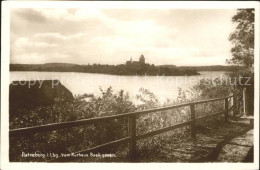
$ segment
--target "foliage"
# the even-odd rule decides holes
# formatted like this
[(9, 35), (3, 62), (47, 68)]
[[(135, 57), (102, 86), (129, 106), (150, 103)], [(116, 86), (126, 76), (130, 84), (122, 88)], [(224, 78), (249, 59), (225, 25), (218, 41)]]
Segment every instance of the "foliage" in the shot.
[[(237, 97), (238, 105), (238, 113), (242, 113), (243, 107), (242, 102), (242, 98), (243, 90), (246, 89), (246, 94), (248, 102), (248, 114), (253, 114), (254, 107), (253, 102), (254, 104), (254, 31), (255, 13), (255, 9), (238, 9), (236, 15), (233, 16), (232, 21), (235, 23), (237, 23), (236, 30), (230, 35), (229, 40), (232, 42), (233, 46), (231, 50), (233, 58), (229, 60), (227, 60), (229, 64), (233, 64), (238, 65), (245, 67), (245, 69), (235, 69), (227, 75), (231, 78), (234, 83), (231, 88), (233, 92)], [(247, 79), (250, 79), (250, 84), (249, 85), (246, 83)]]
[[(35, 158), (22, 158), (21, 156), (22, 152), (29, 153), (33, 153), (36, 151), (42, 153), (48, 153), (52, 152), (61, 153), (68, 153), (77, 151), (113, 140), (123, 137), (127, 135), (127, 120), (117, 119), (119, 120), (114, 120), (91, 125), (66, 129), (43, 133), (32, 134), (22, 137), (10, 137), (10, 161), (45, 161), (45, 159)], [(122, 91), (113, 95), (112, 88), (108, 88), (105, 92), (101, 89), (101, 96), (97, 97), (92, 97), (89, 102), (82, 100), (76, 100), (72, 102), (58, 102), (49, 106), (42, 106), (31, 109), (10, 109), (10, 129), (35, 126), (53, 123), (70, 121), (111, 115), (118, 114), (135, 110), (134, 104), (129, 100), (129, 96)]]
[[(144, 103), (138, 107), (130, 100), (128, 94), (122, 90), (116, 93), (114, 93), (111, 87), (105, 90), (100, 89), (101, 95), (91, 97), (90, 101), (78, 100), (71, 102), (59, 102), (47, 107), (39, 107), (29, 110), (17, 110), (10, 119), (10, 127), (11, 129), (38, 125), (59, 122), (106, 116), (120, 114), (138, 110), (148, 109), (162, 106), (157, 98), (153, 93), (146, 89), (141, 88), (136, 98)], [(38, 152), (39, 153), (68, 153), (78, 151), (114, 140), (126, 137), (128, 134), (128, 118), (122, 118), (91, 125), (60, 130), (49, 132), (32, 134), (22, 137), (10, 137), (10, 161), (45, 161), (49, 159), (33, 158), (21, 158), (21, 152), (30, 153)], [(190, 120), (190, 107), (181, 107), (179, 108), (146, 114), (137, 116), (137, 135), (147, 133), (179, 123)], [(141, 156), (148, 153), (155, 153), (164, 146), (165, 142), (171, 142), (181, 140), (190, 135), (189, 126), (181, 128), (151, 137), (151, 138), (138, 141), (138, 155)], [(164, 106), (205, 99), (210, 98), (209, 91), (217, 90), (214, 85), (206, 86), (202, 85), (203, 80), (198, 86), (185, 91), (179, 88), (179, 94), (176, 100), (170, 100), (162, 105)], [(196, 107), (197, 117), (203, 116), (205, 114), (223, 109), (223, 103), (208, 104), (202, 105)], [(118, 147), (105, 149), (101, 152), (108, 152), (117, 153), (117, 155), (126, 155), (127, 151), (127, 147)], [(119, 160), (124, 160), (124, 157)], [(220, 95), (220, 93), (214, 93)]]
[(199, 83), (195, 86), (194, 85), (194, 89), (201, 92), (200, 96), (204, 99), (209, 99), (216, 98), (225, 97), (229, 95), (231, 95), (230, 82), (226, 79), (214, 78), (216, 79), (201, 79)]
[(232, 64), (242, 65), (248, 67), (252, 67), (254, 64), (254, 22), (255, 18), (254, 16), (255, 12), (254, 9), (237, 9), (237, 14), (233, 16), (232, 21), (237, 24), (236, 30), (230, 35), (229, 39), (233, 44), (233, 46), (231, 50), (233, 56), (234, 57), (230, 60), (227, 61)]

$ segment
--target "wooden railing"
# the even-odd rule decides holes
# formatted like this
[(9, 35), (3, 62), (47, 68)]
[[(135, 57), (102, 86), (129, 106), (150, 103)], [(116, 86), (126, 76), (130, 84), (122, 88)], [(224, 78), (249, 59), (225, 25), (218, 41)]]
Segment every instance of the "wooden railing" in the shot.
[[(228, 118), (228, 113), (231, 109), (235, 110), (234, 103), (234, 99), (233, 95), (231, 96), (207, 100), (188, 103), (170, 106), (152, 109), (133, 112), (126, 113), (122, 114), (97, 118), (85, 119), (81, 120), (50, 124), (39, 126), (30, 127), (15, 129), (10, 130), (9, 133), (10, 137), (25, 136), (23, 135), (36, 133), (56, 130), (61, 129), (93, 124), (94, 123), (98, 123), (119, 118), (128, 117), (128, 137), (106, 143), (81, 151), (75, 152), (75, 154), (80, 153), (84, 154), (92, 152), (100, 149), (118, 144), (129, 143), (129, 156), (132, 161), (134, 161), (136, 156), (136, 146), (137, 140), (143, 139), (172, 130), (186, 126), (190, 126), (191, 132), (191, 137), (195, 139), (196, 137), (196, 129), (195, 125), (196, 121), (202, 120), (215, 117), (223, 114), (227, 122)], [(191, 120), (173, 125), (168, 127), (162, 128), (154, 131), (139, 135), (136, 134), (136, 116), (142, 114), (155, 112), (168, 110), (183, 107), (189, 106), (191, 115), (190, 114)], [(224, 110), (222, 111), (211, 114), (201, 117), (195, 118), (195, 105), (203, 103), (213, 102), (222, 100), (224, 101)], [(231, 106), (232, 107), (228, 108), (229, 99), (231, 99)], [(57, 159), (51, 161), (60, 161)], [(67, 159), (65, 158), (59, 158), (62, 159)]]

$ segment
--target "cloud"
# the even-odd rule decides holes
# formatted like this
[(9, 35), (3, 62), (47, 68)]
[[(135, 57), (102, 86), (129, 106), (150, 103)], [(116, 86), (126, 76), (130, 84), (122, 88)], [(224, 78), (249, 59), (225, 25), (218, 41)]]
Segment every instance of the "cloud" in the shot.
[(15, 15), (29, 22), (43, 23), (47, 21), (47, 20), (43, 14), (42, 16), (42, 13), (38, 11), (31, 9), (16, 9), (15, 11)]
[(80, 39), (84, 37), (86, 35), (83, 33), (79, 33), (71, 35), (66, 36), (59, 34), (61, 33), (53, 32), (55, 33), (50, 32), (52, 33), (42, 33), (36, 34), (33, 36), (33, 40), (36, 41), (43, 41), (51, 44), (54, 43), (61, 43), (67, 41), (72, 41)]
[(233, 29), (231, 18), (235, 11), (231, 10), (166, 10), (116, 9), (111, 10), (105, 9), (70, 9), (58, 8), (56, 9), (12, 9), (11, 14), (11, 62), (16, 63), (25, 63), (23, 62), (35, 63), (65, 61), (80, 64), (96, 63), (107, 64), (119, 64), (123, 63), (131, 57), (136, 60), (141, 54), (145, 55), (147, 61), (151, 63), (158, 64), (196, 65), (207, 64), (225, 64), (225, 59), (230, 57), (230, 43), (227, 38)]
[(57, 44), (45, 42), (38, 42), (32, 41), (27, 38), (19, 38), (15, 43), (16, 47), (21, 48), (31, 48), (29, 49), (36, 48), (45, 48), (56, 47), (57, 45)]
[(59, 62), (61, 61), (66, 63), (67, 62), (71, 62), (71, 56), (67, 55), (69, 54), (57, 53), (52, 53), (51, 55), (47, 54), (40, 53), (28, 52), (30, 53), (25, 53), (16, 55), (10, 59), (12, 63), (12, 60), (19, 60), (21, 64), (26, 64), (30, 63), (31, 64), (48, 63), (51, 61), (54, 62)]

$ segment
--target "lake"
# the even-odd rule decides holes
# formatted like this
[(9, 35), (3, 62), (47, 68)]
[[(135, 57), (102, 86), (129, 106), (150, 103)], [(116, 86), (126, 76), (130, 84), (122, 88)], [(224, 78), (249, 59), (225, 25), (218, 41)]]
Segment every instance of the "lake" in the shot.
[(202, 75), (190, 76), (122, 76), (112, 75), (98, 74), (88, 73), (66, 72), (27, 72), (12, 71), (10, 74), (10, 83), (15, 80), (17, 81), (28, 80), (52, 80), (57, 79), (75, 95), (89, 93), (96, 95), (101, 95), (99, 88), (105, 89), (111, 86), (114, 91), (119, 91), (123, 89), (124, 91), (128, 92), (131, 99), (135, 100), (135, 95), (140, 94), (139, 89), (143, 88), (147, 89), (155, 94), (161, 102), (166, 101), (168, 97), (168, 99), (175, 99), (178, 94), (178, 88), (182, 88), (183, 90), (187, 90), (195, 85), (203, 78), (211, 78), (224, 77), (226, 76), (224, 71), (204, 71), (198, 72)]

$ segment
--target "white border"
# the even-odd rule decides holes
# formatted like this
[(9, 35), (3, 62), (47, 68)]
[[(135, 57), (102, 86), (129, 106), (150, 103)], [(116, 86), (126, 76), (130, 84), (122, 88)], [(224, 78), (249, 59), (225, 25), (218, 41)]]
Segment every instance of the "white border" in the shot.
[(168, 1), (148, 1), (150, 2), (144, 1), (86, 1), (61, 1), (42, 1), (38, 2), (32, 1), (24, 1), (20, 2), (16, 1), (3, 2), (3, 4), (7, 6), (7, 8), (63, 8), (100, 8), (105, 9), (105, 8), (109, 9), (114, 8), (112, 9), (118, 8), (123, 9), (121, 8), (150, 9), (167, 9), (171, 8), (178, 9), (225, 9), (248, 8), (256, 8), (259, 3), (252, 1), (245, 2), (237, 1), (229, 1), (225, 2), (215, 1), (208, 2), (202, 1), (188, 1), (184, 2), (176, 1), (178, 2)]
[[(80, 1), (75, 2), (63, 1), (43, 1), (39, 2), (25, 1), (21, 2), (7, 1), (9, 2), (4, 1), (2, 4), (2, 32), (1, 47), (2, 45), (1, 58), (1, 104), (1, 165), (0, 163), (1, 169), (38, 169), (36, 170), (52, 168), (75, 169), (73, 168), (82, 169), (106, 169), (110, 168), (143, 169), (155, 169), (192, 168), (193, 170), (198, 169), (237, 169), (235, 170), (244, 169), (259, 169), (259, 112), (259, 36), (259, 2), (252, 1), (246, 2), (237, 1), (221, 2), (217, 1), (205, 2), (194, 2), (188, 1), (184, 2), (162, 1), (153, 2), (141, 1), (125, 1), (111, 2), (105, 1), (101, 2), (93, 1), (84, 2)], [(255, 8), (255, 76), (255, 103), (254, 142), (254, 163), (176, 163), (119, 163), (44, 163), (9, 163), (9, 153), (8, 149), (9, 143), (9, 134), (8, 136), (9, 125), (8, 112), (9, 114), (8, 105), (9, 78), (10, 44), (10, 8), (121, 8), (119, 9), (128, 8), (151, 9), (167, 9), (171, 8), (178, 9), (225, 9), (248, 8)]]

